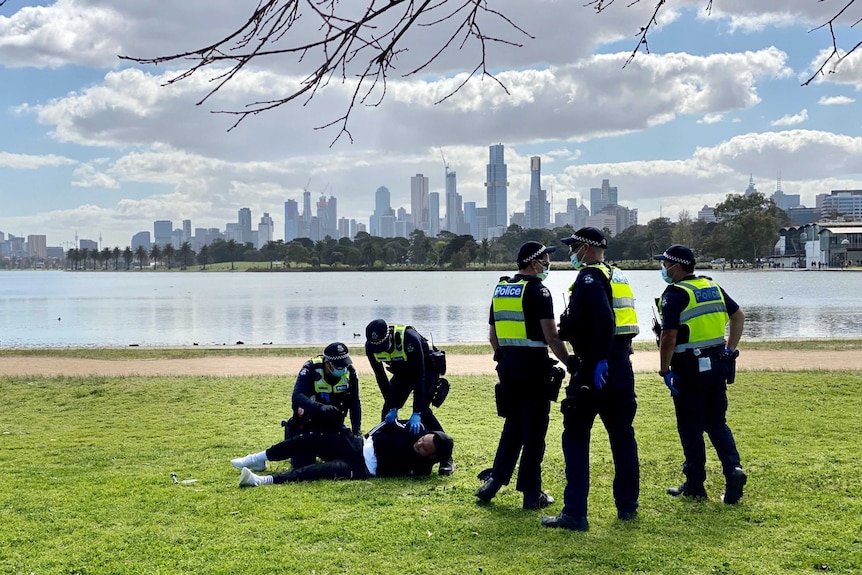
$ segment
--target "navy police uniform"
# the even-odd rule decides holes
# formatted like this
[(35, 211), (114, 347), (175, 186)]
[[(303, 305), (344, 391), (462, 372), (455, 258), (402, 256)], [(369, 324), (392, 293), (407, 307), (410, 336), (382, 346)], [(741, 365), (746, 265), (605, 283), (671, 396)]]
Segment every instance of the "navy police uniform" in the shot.
[[(637, 331), (635, 317), (632, 328), (617, 330), (610, 277), (614, 273), (619, 274), (618, 281), (623, 280), (622, 272), (602, 262), (585, 262), (575, 281), (565, 316), (561, 320), (561, 337), (570, 342), (582, 366), (572, 377), (561, 406), (563, 421), (562, 447), (566, 465), (566, 485), (562, 515), (585, 522), (589, 487), (589, 455), (591, 431), (596, 415), (600, 417), (607, 431), (615, 467), (613, 494), (619, 517), (624, 520), (633, 517), (638, 507), (639, 487), (639, 461), (633, 423), (637, 408), (634, 386), (634, 376), (630, 358), (632, 351), (631, 341)], [(607, 245), (603, 235), (596, 228), (584, 228), (562, 242), (569, 244), (603, 247)], [(594, 381), (594, 370), (601, 359), (609, 362), (606, 380), (599, 390)]]
[[(691, 294), (678, 284), (698, 279), (693, 273), (675, 284), (668, 286), (662, 295), (660, 305), (663, 330), (677, 329), (677, 347), (671, 362), (671, 371), (677, 375), (676, 386), (678, 392), (673, 398), (677, 421), (677, 426), (685, 459), (683, 470), (688, 488), (701, 493), (706, 474), (705, 469), (706, 460), (704, 432), (708, 435), (720, 459), (725, 476), (730, 476), (736, 468), (741, 467), (740, 456), (731, 430), (725, 421), (728, 407), (726, 377), (722, 374), (716, 375), (714, 369), (700, 371), (699, 357), (709, 358), (710, 369), (724, 350), (724, 327), (717, 336), (720, 340), (704, 347), (688, 347), (690, 329), (681, 319), (681, 315), (690, 306)], [(711, 281), (704, 281), (705, 285), (695, 291), (695, 297), (701, 299), (709, 296), (716, 305), (723, 305), (727, 316), (733, 315), (740, 307), (720, 286)]]
[[(326, 347), (324, 354), (312, 358), (304, 363), (297, 377), (292, 394), (293, 415), (285, 424), (285, 439), (306, 432), (335, 432), (344, 428), (344, 421), (348, 414), (350, 418), (350, 429), (355, 434), (361, 431), (361, 407), (357, 374), (349, 358), (346, 345), (336, 342)], [(329, 361), (346, 371), (342, 376), (325, 371), (324, 361)], [(315, 462), (304, 458), (301, 455), (291, 460), (294, 467), (299, 467)]]
[(545, 439), (549, 423), (550, 402), (548, 387), (548, 375), (551, 362), (540, 321), (555, 318), (551, 294), (537, 277), (517, 274), (510, 278), (502, 278), (495, 291), (495, 299), (504, 291), (521, 299), (526, 340), (533, 345), (513, 345), (498, 324), (501, 314), (495, 315), (493, 303), (488, 323), (495, 328), (499, 344), (496, 354), (499, 383), (496, 389), (498, 414), (505, 418), (490, 477), (499, 485), (508, 485), (520, 456), (516, 489), (532, 497), (542, 490), (541, 467), (546, 447)]
[[(427, 359), (429, 352), (428, 341), (411, 326), (387, 325), (385, 321), (378, 319), (368, 324), (366, 331), (367, 340), (365, 346), (366, 354), (374, 374), (384, 401), (381, 419), (392, 409), (402, 409), (411, 393), (413, 394), (413, 413), (419, 413), (422, 423), (428, 431), (443, 431), (442, 426), (430, 408), (434, 387), (440, 375)], [(387, 370), (391, 373), (391, 377), (387, 376)]]

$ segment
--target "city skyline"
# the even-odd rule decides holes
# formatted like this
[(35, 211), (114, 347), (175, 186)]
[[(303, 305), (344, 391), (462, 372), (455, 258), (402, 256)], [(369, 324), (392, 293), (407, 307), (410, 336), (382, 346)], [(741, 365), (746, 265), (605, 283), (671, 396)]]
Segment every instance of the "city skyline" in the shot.
[[(16, 235), (45, 234), (53, 245), (73, 240), (75, 231), (114, 246), (126, 244), (131, 230), (144, 230), (158, 217), (192, 221), (205, 228), (225, 225), (241, 206), (275, 218), (274, 238), (284, 235), (284, 202), (337, 197), (339, 212), (366, 223), (373, 214), (375, 189), (388, 187), (393, 206), (409, 206), (409, 177), (424, 173), (441, 216), (447, 212), (446, 163), (456, 176), (456, 193), (466, 216), (489, 203), (489, 144), (505, 143), (508, 219), (530, 200), (530, 158), (539, 156), (550, 216), (567, 210), (571, 198), (587, 202), (590, 188), (607, 178), (627, 194), (619, 201), (646, 222), (662, 214), (675, 220), (682, 209), (692, 214), (742, 190), (750, 175), (767, 194), (780, 173), (783, 191), (812, 206), (816, 194), (841, 189), (862, 189), (860, 108), (856, 93), (862, 86), (859, 54), (849, 56), (835, 74), (824, 74), (803, 88), (832, 44), (828, 29), (811, 30), (832, 18), (832, 6), (808, 0), (766, 0), (756, 3), (719, 3), (706, 14), (703, 0), (664, 7), (650, 38), (649, 48), (623, 67), (653, 6), (616, 4), (599, 14), (580, 5), (551, 2), (537, 10), (528, 3), (502, 0), (494, 6), (532, 36), (523, 36), (490, 19), (482, 23), (514, 44), (490, 43), (487, 62), (501, 84), (476, 76), (451, 98), (440, 99), (465, 80), (479, 53), (475, 44), (447, 52), (416, 76), (399, 75), (437, 49), (444, 28), (420, 27), (407, 34), (397, 76), (388, 77), (386, 97), (375, 106), (355, 106), (348, 126), (351, 136), (334, 141), (339, 127), (315, 130), (342, 114), (355, 83), (334, 81), (307, 104), (290, 105), (250, 117), (228, 133), (236, 117), (212, 112), (241, 109), (250, 101), (276, 98), (305, 77), (306, 68), (289, 59), (257, 60), (208, 101), (196, 106), (213, 84), (205, 71), (177, 84), (163, 85), (181, 71), (171, 66), (138, 66), (116, 56), (155, 56), (196, 48), (224, 36), (233, 24), (246, 21), (252, 7), (223, 0), (170, 0), (154, 5), (96, 0), (21, 0), (0, 5), (0, 197), (0, 230)], [(854, 45), (851, 14), (835, 26), (841, 48)]]

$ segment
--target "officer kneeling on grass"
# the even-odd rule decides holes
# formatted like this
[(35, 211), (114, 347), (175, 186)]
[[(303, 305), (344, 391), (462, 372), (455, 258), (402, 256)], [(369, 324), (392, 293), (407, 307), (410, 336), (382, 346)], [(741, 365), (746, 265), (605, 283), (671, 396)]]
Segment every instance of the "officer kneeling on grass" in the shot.
[[(398, 410), (404, 406), (409, 396), (413, 394), (413, 409), (407, 424), (411, 432), (418, 433), (424, 429), (431, 431), (444, 431), (430, 407), (432, 403), (437, 406), (441, 405), (448, 391), (448, 381), (441, 377), (445, 372), (445, 354), (430, 345), (427, 339), (410, 325), (389, 325), (384, 319), (376, 319), (367, 324), (365, 351), (384, 400), (381, 419), (390, 424), (398, 419)], [(455, 466), (451, 457), (440, 461), (439, 475), (449, 475), (454, 472)], [(387, 370), (392, 374), (391, 378), (387, 376)]]
[[(285, 428), (285, 439), (306, 432), (335, 432), (345, 428), (344, 423), (348, 412), (350, 416), (351, 431), (355, 434), (361, 433), (361, 409), (357, 376), (346, 345), (340, 342), (333, 342), (324, 349), (323, 354), (311, 358), (304, 363), (297, 377), (292, 394), (293, 417), (281, 423)], [(290, 460), (294, 467), (300, 467), (314, 463), (314, 459), (304, 459), (302, 455), (297, 455)]]
[[(727, 384), (734, 381), (737, 346), (742, 334), (745, 316), (737, 303), (711, 278), (694, 275), (695, 257), (687, 246), (673, 245), (653, 258), (661, 261), (663, 280), (669, 285), (662, 294), (659, 305), (662, 322), (659, 341), (660, 355), (660, 375), (671, 392), (675, 408), (678, 430), (685, 458), (683, 470), (686, 479), (680, 486), (667, 489), (669, 495), (690, 497), (699, 499), (708, 497), (704, 487), (706, 461), (704, 432), (708, 435), (720, 459), (726, 480), (726, 489), (723, 500), (727, 504), (736, 504), (742, 497), (747, 478), (741, 466), (739, 453), (732, 433), (726, 422), (727, 400)], [(725, 326), (729, 323), (728, 336), (725, 341)]]

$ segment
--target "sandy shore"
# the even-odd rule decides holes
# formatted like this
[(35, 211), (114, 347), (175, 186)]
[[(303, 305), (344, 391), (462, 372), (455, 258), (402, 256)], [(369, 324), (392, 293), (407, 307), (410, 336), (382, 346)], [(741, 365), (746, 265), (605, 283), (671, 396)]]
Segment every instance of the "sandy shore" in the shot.
[[(306, 359), (296, 357), (263, 357), (243, 356), (182, 359), (118, 360), (101, 360), (45, 357), (19, 357), (11, 356), (0, 359), (0, 376), (26, 375), (65, 376), (184, 375), (224, 376), (285, 375), (293, 377)], [(755, 350), (747, 351), (743, 349), (738, 362), (738, 370), (764, 370), (787, 371), (818, 370), (862, 370), (862, 353), (854, 352), (821, 350), (811, 351), (777, 350)], [(484, 355), (447, 355), (448, 374), (493, 374), (494, 363), (490, 354)], [(636, 372), (655, 372), (658, 368), (658, 351), (639, 351), (633, 355), (633, 364)], [(370, 375), (371, 371), (365, 357), (355, 358), (355, 365), (360, 375)]]

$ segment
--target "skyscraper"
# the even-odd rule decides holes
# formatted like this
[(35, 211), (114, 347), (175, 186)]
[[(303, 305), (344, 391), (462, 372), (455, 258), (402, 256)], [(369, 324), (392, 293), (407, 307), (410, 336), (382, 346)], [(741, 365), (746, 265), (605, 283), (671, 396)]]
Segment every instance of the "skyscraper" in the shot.
[[(390, 191), (384, 186), (380, 186), (375, 193), (375, 208), (369, 220), (370, 235), (381, 237), (393, 237), (383, 235), (381, 229), (380, 218), (386, 215), (391, 210), (390, 203)], [(387, 233), (390, 231), (387, 228)]]
[(415, 176), (411, 177), (411, 210), (413, 227), (427, 233), (429, 229), (429, 178), (420, 173)]
[(507, 196), (508, 181), (507, 176), (507, 168), (504, 158), (504, 145), (498, 144), (489, 146), (489, 162), (486, 169), (486, 183), (485, 181), (487, 204), (487, 222), (489, 228), (500, 226), (504, 228), (508, 225)]
[(284, 242), (287, 243), (297, 238), (299, 230), (299, 220), (298, 203), (294, 200), (287, 200), (284, 204)]
[(191, 220), (187, 219), (182, 221), (183, 238), (183, 242), (187, 242), (191, 240), (192, 235), (192, 231)]
[(447, 165), (445, 169), (445, 185), (446, 219), (444, 229), (456, 234), (460, 234), (461, 223), (464, 219), (461, 209), (461, 199), (457, 192), (457, 182), (456, 171), (450, 170)]
[(173, 229), (171, 220), (159, 220), (154, 222), (153, 244), (163, 247), (172, 241), (172, 233)]
[(429, 228), (426, 234), (431, 237), (435, 237), (439, 235), (440, 229), (440, 200), (438, 192), (431, 192), (429, 195)]
[(258, 226), (257, 243), (256, 247), (259, 249), (267, 244), (267, 242), (272, 241), (273, 237), (274, 222), (270, 216), (266, 211), (261, 218)]
[(529, 207), (525, 212), (527, 215), (527, 224), (529, 228), (539, 229), (545, 228), (550, 218), (546, 218), (546, 214), (549, 210), (546, 198), (546, 191), (541, 188), (541, 158), (537, 156), (530, 157), (531, 181)]
[(617, 187), (610, 187), (608, 179), (602, 179), (602, 188), (591, 188), (590, 193), (590, 211), (591, 215), (596, 215), (607, 206), (612, 205), (618, 205), (618, 194)]
[(238, 234), (237, 242), (243, 244), (252, 241), (252, 221), (251, 210), (248, 208), (241, 208), (238, 212), (238, 223), (237, 236)]

